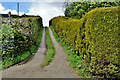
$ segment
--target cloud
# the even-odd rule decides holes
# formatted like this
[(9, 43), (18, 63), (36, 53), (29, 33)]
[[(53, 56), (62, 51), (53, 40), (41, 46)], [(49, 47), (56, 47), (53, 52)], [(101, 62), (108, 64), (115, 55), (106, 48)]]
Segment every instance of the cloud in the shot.
[(66, 0), (0, 0), (0, 2), (64, 2)]
[(0, 12), (4, 10), (5, 9), (2, 5), (1, 3), (0, 5)]
[[(45, 26), (49, 26), (49, 20), (54, 17), (62, 15), (60, 16), (64, 16), (64, 12), (62, 10), (62, 4), (64, 3), (47, 2), (41, 2), (43, 3), (39, 2), (38, 3), (34, 3), (32, 4), (30, 10), (29, 8), (29, 13), (26, 14), (33, 15), (38, 15), (42, 17), (43, 21), (43, 25)], [(56, 4), (59, 6), (54, 5)]]
[[(7, 14), (10, 10), (11, 14), (13, 14), (17, 15), (17, 11), (16, 10), (6, 9), (8, 10), (4, 10), (0, 12), (0, 13), (5, 14)], [(19, 14), (20, 16), (24, 14), (24, 12), (19, 12)]]
[[(0, 2), (0, 14), (6, 14), (10, 11), (12, 14), (16, 14), (17, 16), (17, 11), (16, 10), (6, 9), (5, 10), (5, 6), (4, 8)], [(23, 15), (25, 13), (23, 12), (19, 12), (19, 15)]]
[[(51, 18), (58, 16), (64, 16), (64, 12), (62, 10), (63, 3), (59, 2), (34, 2), (33, 4), (32, 2), (32, 6), (31, 4), (29, 10), (28, 8), (29, 12), (24, 14), (31, 15), (38, 15), (42, 17), (43, 21), (43, 25), (45, 26), (49, 26), (49, 20), (51, 20)], [(7, 14), (10, 10), (12, 14), (17, 14), (17, 11), (16, 10), (6, 9), (5, 10), (5, 6), (4, 8), (0, 2), (0, 14)], [(21, 15), (25, 13), (23, 12), (18, 13)]]

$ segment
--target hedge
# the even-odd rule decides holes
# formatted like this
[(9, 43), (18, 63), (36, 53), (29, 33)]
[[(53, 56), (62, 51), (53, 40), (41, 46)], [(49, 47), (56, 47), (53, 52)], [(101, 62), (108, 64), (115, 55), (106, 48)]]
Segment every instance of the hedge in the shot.
[(64, 41), (67, 45), (71, 46), (75, 53), (81, 56), (85, 63), (88, 68), (88, 71), (92, 73), (93, 75), (93, 76), (108, 77), (106, 78), (120, 77), (120, 39), (119, 34), (120, 36), (120, 24), (118, 24), (118, 17), (119, 7), (111, 7), (107, 8), (98, 8), (94, 9), (87, 13), (84, 17), (79, 20), (80, 19), (73, 19), (65, 17), (59, 17), (53, 18), (50, 22), (50, 23), (54, 28), (57, 34), (58, 34), (62, 41)]
[(86, 43), (89, 43), (88, 49), (86, 51), (86, 58), (88, 58), (91, 53), (90, 59), (89, 57), (88, 62), (90, 62), (89, 67), (89, 71), (94, 72), (94, 74), (104, 75), (106, 77), (120, 77), (120, 68), (119, 70), (120, 64), (120, 41), (119, 33), (120, 34), (119, 28), (120, 30), (120, 25), (118, 23), (118, 7), (113, 7), (115, 8), (100, 8), (99, 11), (97, 7), (95, 10), (93, 10), (86, 15), (86, 23), (85, 25), (86, 29), (86, 33), (85, 31), (86, 38), (85, 36)]
[[(32, 55), (37, 46), (39, 46), (39, 42), (37, 41), (41, 41), (37, 39), (42, 35), (40, 35), (41, 33), (42, 28), (43, 30), (42, 25), (43, 27), (42, 23), (42, 19), (39, 17), (24, 17), (23, 19), (19, 18), (12, 18), (17, 20), (15, 20), (16, 22), (17, 23), (13, 25), (7, 24), (2, 24), (2, 27), (0, 31), (2, 32), (2, 35), (0, 36), (0, 40), (2, 47), (2, 69), (6, 68), (12, 65), (20, 62), (24, 60), (28, 59), (29, 56)], [(22, 23), (16, 21), (19, 20), (20, 19), (24, 21)]]

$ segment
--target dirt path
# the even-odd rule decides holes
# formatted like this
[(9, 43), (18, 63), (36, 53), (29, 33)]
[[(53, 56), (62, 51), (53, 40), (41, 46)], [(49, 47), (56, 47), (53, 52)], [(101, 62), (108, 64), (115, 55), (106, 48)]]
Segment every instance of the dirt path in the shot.
[(63, 49), (56, 41), (52, 33), (50, 27), (49, 29), (50, 35), (54, 44), (56, 51), (56, 53), (54, 59), (52, 63), (46, 67), (44, 67), (44, 68), (39, 65), (43, 62), (45, 55), (44, 57), (45, 50), (46, 52), (45, 43), (45, 28), (43, 31), (41, 43), (39, 48), (37, 52), (34, 56), (33, 59), (25, 64), (17, 66), (14, 66), (5, 70), (2, 71), (2, 77), (5, 78), (73, 78), (75, 77), (74, 72), (69, 66), (67, 61), (66, 60), (66, 55), (63, 50)]

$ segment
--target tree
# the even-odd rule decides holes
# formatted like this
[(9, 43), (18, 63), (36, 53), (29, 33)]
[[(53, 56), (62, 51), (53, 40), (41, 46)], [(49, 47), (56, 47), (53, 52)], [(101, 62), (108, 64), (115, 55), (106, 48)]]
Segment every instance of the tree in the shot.
[(82, 18), (83, 14), (84, 15), (91, 10), (98, 7), (98, 8), (101, 7), (112, 7), (119, 6), (120, 4), (120, 2), (65, 2), (64, 5), (64, 9), (65, 7), (64, 13), (66, 17), (77, 18), (79, 19)]

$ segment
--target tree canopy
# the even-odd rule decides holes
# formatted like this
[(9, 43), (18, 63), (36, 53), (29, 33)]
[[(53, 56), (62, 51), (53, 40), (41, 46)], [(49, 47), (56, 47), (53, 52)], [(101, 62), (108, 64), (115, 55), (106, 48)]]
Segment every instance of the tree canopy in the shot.
[(92, 9), (102, 7), (111, 7), (120, 6), (120, 2), (65, 2), (64, 6), (65, 8), (65, 9), (64, 13), (66, 17), (77, 18), (79, 19), (83, 17), (81, 16), (83, 16)]

